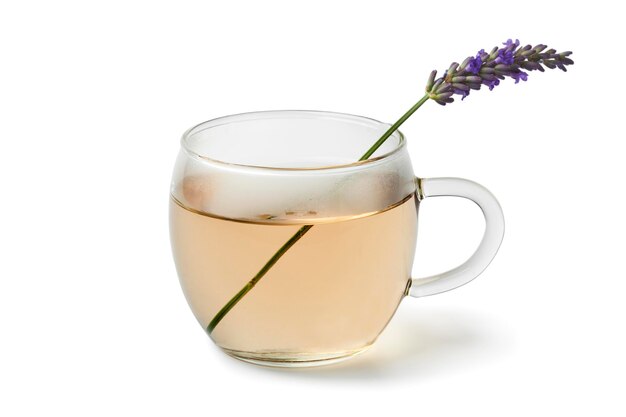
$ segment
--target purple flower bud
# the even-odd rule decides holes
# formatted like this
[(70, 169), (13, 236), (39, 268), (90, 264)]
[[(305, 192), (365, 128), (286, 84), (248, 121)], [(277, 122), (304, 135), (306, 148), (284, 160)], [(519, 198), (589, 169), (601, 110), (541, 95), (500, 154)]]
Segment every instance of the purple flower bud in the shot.
[(488, 86), (490, 91), (496, 86), (499, 85), (500, 81), (499, 79), (494, 79), (496, 80), (484, 80), (484, 84)]
[(469, 95), (469, 88), (466, 90), (460, 89), (456, 89), (455, 87), (454, 92), (454, 94), (457, 94), (462, 96), (461, 99), (462, 100)]
[(484, 53), (484, 50), (480, 50), (482, 51), (479, 51), (475, 58), (470, 58), (465, 70), (473, 74), (478, 74), (482, 65), (483, 65), (483, 61), (481, 57), (482, 53)]
[(459, 71), (464, 71), (469, 63), (473, 58), (474, 57), (468, 57), (460, 64)]
[(435, 99), (436, 102), (441, 105), (444, 106), (447, 104), (445, 103), (450, 103), (454, 102), (454, 99), (452, 97), (448, 97), (448, 98), (439, 99)]
[(527, 78), (528, 74), (522, 71), (517, 72), (511, 73), (511, 77), (514, 79), (516, 84), (520, 81), (520, 78), (523, 81), (527, 81)]
[(453, 92), (446, 92), (437, 95), (437, 99), (445, 99), (450, 97), (455, 93)]
[(505, 45), (506, 48), (510, 48), (513, 49), (517, 48), (520, 44), (519, 40), (517, 38), (514, 43), (512, 40), (513, 39), (508, 39), (507, 41), (502, 44)]
[(451, 84), (447, 82), (443, 82), (441, 85), (436, 88), (436, 93), (438, 94), (450, 91), (452, 88)]
[(524, 61), (520, 64), (522, 68), (529, 70), (538, 70), (543, 72), (544, 70), (542, 66), (537, 62), (531, 61)]
[(437, 73), (437, 71), (435, 70), (433, 70), (430, 75), (427, 82), (426, 89), (427, 92), (430, 92), (433, 86), (435, 77)]
[(485, 73), (487, 74), (481, 74), (481, 76), (482, 80), (486, 80), (491, 81), (498, 79), (498, 78), (496, 75), (492, 74)]
[(514, 64), (514, 57), (513, 50), (510, 50), (507, 48), (503, 49), (498, 50), (498, 54), (494, 62), (497, 64), (510, 65)]
[(433, 91), (437, 89), (443, 82), (443, 78), (436, 79), (433, 85), (429, 91)]

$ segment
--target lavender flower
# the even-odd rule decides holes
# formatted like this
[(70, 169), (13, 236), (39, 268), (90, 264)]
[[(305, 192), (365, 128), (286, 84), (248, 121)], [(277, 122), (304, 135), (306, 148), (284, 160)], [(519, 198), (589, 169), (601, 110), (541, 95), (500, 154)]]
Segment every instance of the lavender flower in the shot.
[(427, 96), (442, 105), (454, 102), (453, 95), (461, 95), (462, 100), (468, 96), (471, 90), (479, 90), (483, 84), (491, 90), (507, 77), (514, 79), (516, 84), (521, 80), (525, 82), (528, 78), (528, 71), (545, 71), (544, 66), (551, 69), (558, 68), (567, 72), (566, 66), (574, 64), (574, 60), (567, 58), (573, 53), (569, 51), (558, 53), (553, 49), (546, 50), (547, 46), (540, 44), (534, 47), (527, 45), (521, 48), (519, 40), (508, 39), (501, 48), (494, 47), (489, 54), (482, 49), (473, 57), (468, 57), (460, 65), (454, 61), (445, 72), (443, 77), (436, 78), (437, 70), (430, 73), (426, 88)]

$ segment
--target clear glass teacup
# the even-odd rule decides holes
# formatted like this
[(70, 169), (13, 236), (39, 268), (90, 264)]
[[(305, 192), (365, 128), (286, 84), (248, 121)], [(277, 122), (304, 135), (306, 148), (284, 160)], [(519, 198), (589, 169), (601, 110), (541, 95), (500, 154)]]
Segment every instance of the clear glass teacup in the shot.
[[(330, 363), (350, 357), (367, 349), (379, 336), (406, 294), (418, 297), (443, 292), (465, 284), (480, 274), (496, 254), (504, 233), (504, 220), (499, 204), (489, 191), (474, 182), (456, 178), (415, 178), (403, 135), (397, 130), (368, 160), (355, 162), (390, 126), (372, 119), (340, 113), (309, 111), (267, 111), (227, 116), (199, 124), (184, 134), (171, 185), (170, 222), (172, 248), (181, 285), (194, 315), (218, 346), (234, 357), (251, 362), (279, 366), (306, 366)], [(430, 277), (411, 279), (417, 232), (417, 215), (421, 199), (442, 195), (468, 198), (477, 203), (486, 217), (485, 234), (475, 253), (458, 268)]]

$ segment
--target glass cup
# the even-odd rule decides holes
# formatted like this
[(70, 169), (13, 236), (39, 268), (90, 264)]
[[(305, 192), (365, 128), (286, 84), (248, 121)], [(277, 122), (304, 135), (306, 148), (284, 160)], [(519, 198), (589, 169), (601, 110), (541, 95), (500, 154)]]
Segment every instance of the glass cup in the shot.
[[(406, 295), (418, 297), (449, 291), (472, 280), (486, 268), (499, 248), (504, 232), (504, 218), (496, 198), (481, 185), (459, 178), (415, 178), (403, 134), (397, 131), (367, 160), (355, 162), (390, 126), (365, 117), (337, 113), (312, 111), (266, 111), (227, 116), (202, 123), (185, 132), (171, 182), (170, 225), (172, 249), (182, 289), (197, 320), (221, 349), (236, 358), (259, 364), (281, 366), (305, 366), (325, 364), (348, 358), (367, 349), (378, 337)], [(411, 278), (417, 232), (417, 217), (420, 201), (433, 196), (456, 196), (470, 199), (480, 206), (487, 222), (483, 238), (475, 253), (464, 264), (441, 274), (423, 278)]]

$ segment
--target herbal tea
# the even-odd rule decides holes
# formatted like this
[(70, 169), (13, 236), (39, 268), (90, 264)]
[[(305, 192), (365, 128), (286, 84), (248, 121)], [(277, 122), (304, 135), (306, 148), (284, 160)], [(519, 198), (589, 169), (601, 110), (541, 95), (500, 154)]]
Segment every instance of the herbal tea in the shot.
[[(374, 342), (396, 310), (409, 282), (416, 240), (417, 200), (413, 194), (389, 208), (363, 217), (351, 217), (316, 219), (315, 226), (292, 247), (224, 318), (210, 336), (225, 351), (243, 359), (265, 361), (311, 361), (348, 356), (359, 352)], [(173, 252), (182, 287), (188, 302), (201, 325), (205, 328), (222, 307), (250, 280), (276, 251), (307, 221), (305, 217), (300, 224), (272, 221), (272, 217), (260, 212), (258, 222), (226, 219), (188, 207), (171, 197), (170, 222)]]
[[(199, 124), (184, 133), (171, 182), (170, 226), (172, 247), (180, 282), (193, 313), (215, 343), (232, 356), (246, 361), (273, 366), (318, 366), (346, 359), (372, 345), (392, 316), (405, 293), (418, 298), (454, 289), (476, 278), (494, 258), (504, 234), (504, 219), (497, 199), (483, 186), (462, 178), (421, 178), (415, 177), (404, 137), (396, 128), (429, 98), (427, 94), (392, 126), (369, 118), (332, 112), (304, 111), (266, 111), (227, 116)], [(470, 199), (480, 207), (485, 219), (484, 236), (474, 254), (458, 267), (432, 276), (410, 278), (417, 233), (417, 213), (420, 200), (439, 196), (452, 196)]]

